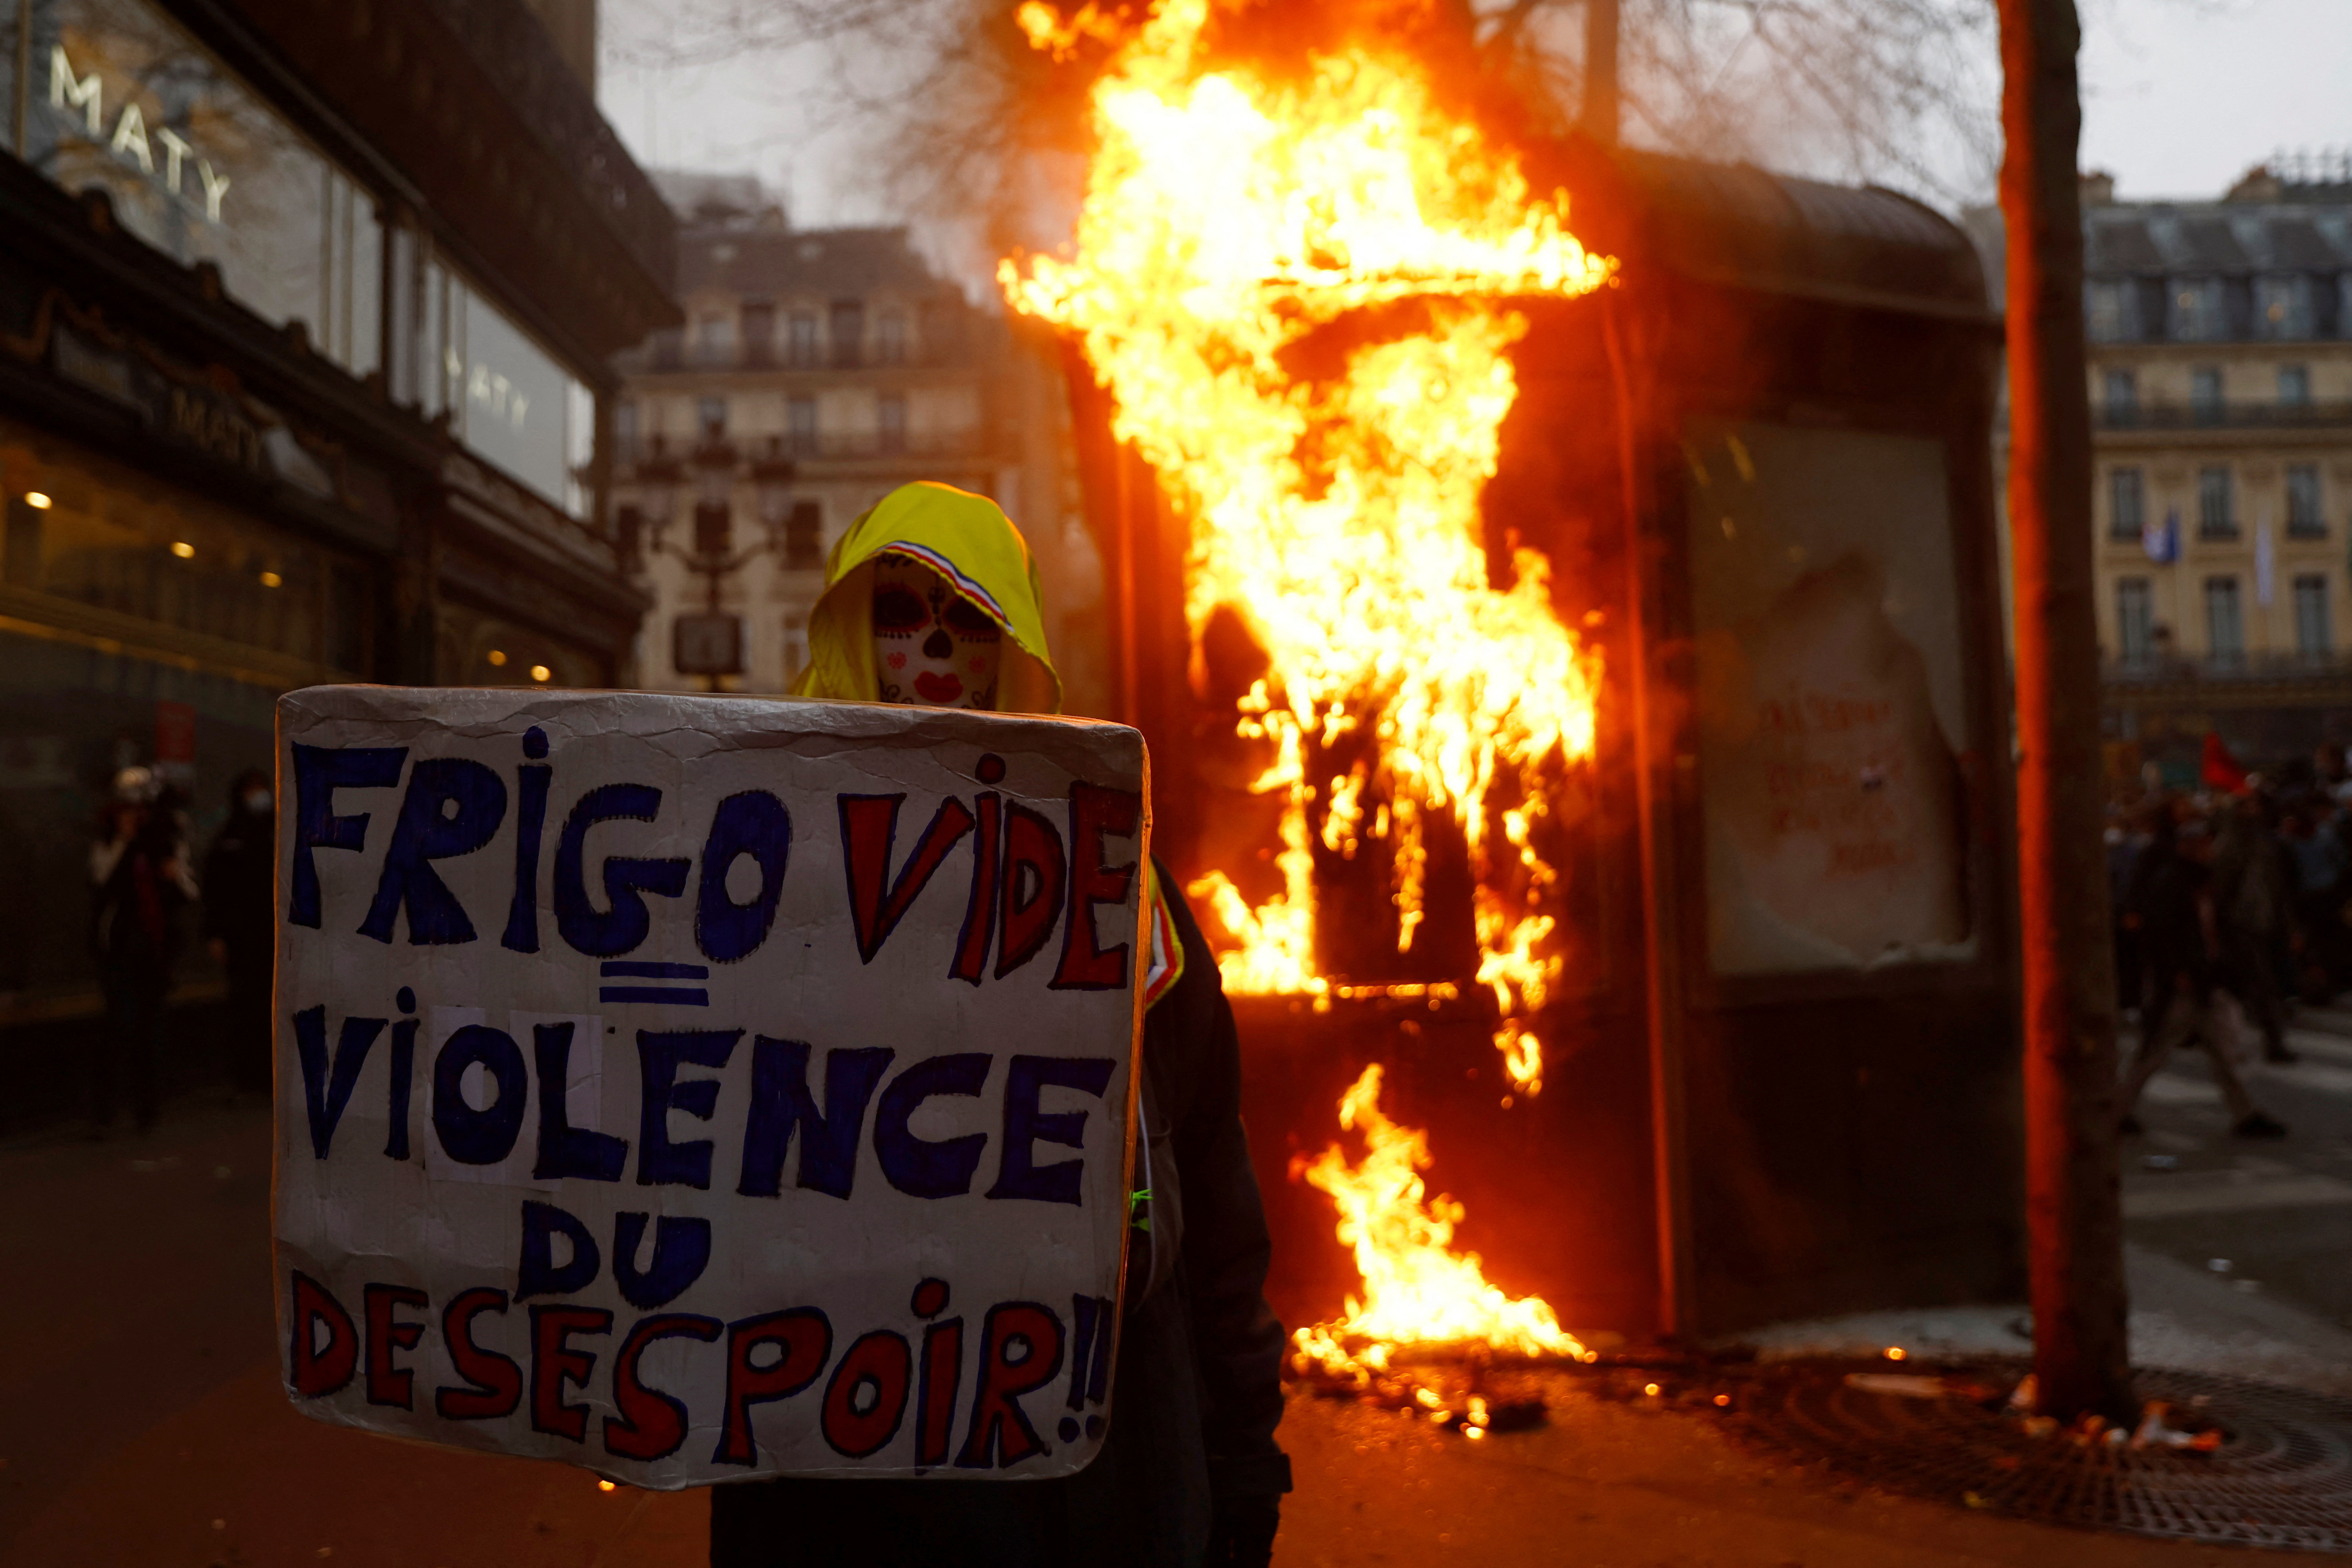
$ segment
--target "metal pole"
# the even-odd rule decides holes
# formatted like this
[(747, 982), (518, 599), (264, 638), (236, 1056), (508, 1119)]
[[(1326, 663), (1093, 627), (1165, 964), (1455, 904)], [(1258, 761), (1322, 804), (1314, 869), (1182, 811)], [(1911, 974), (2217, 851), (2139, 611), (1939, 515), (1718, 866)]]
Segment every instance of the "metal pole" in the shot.
[(2091, 449), (2082, 297), (2083, 251), (2077, 167), (2081, 114), (2076, 60), (2082, 33), (2073, 0), (1999, 0), (2006, 153), (2000, 186), (2006, 227), (2006, 298), (2011, 418), (2011, 499), (2015, 623), (2019, 849), (2030, 1265), (2039, 1409), (2064, 1419), (2093, 1412), (2119, 1421), (2132, 1416), (2117, 1165), (2116, 998), (2102, 827), (2100, 716), (2091, 505)]

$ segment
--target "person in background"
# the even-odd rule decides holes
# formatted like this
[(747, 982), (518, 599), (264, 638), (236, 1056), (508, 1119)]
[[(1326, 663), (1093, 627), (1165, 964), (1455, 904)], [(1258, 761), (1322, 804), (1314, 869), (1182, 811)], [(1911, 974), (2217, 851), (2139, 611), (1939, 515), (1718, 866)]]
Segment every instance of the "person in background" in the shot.
[(152, 1129), (159, 1111), (158, 1055), (164, 1005), (179, 946), (182, 910), (197, 895), (187, 867), (184, 817), (177, 793), (162, 788), (150, 769), (132, 766), (118, 772), (112, 798), (102, 810), (89, 865), (94, 898), (90, 936), (106, 1006), (107, 1039), (91, 1058), (90, 1102), (91, 1134), (102, 1138), (111, 1125), (119, 1090), (118, 1076), (126, 1077), (135, 1122), (142, 1134)]
[(274, 946), (273, 908), (275, 832), (270, 779), (265, 771), (251, 768), (239, 774), (230, 787), (228, 816), (206, 856), (203, 871), (203, 928), (212, 957), (223, 967), (228, 988), (224, 1020), (226, 1062), (234, 1088), (268, 1094), (271, 1085), (272, 1041), (270, 1006)]
[[(1021, 1564), (1021, 1568), (1268, 1563), (1291, 1471), (1275, 1435), (1284, 1409), (1279, 1376), (1286, 1335), (1262, 1295), (1272, 1247), (1239, 1113), (1241, 1052), (1213, 956), (1169, 874), (1146, 863), (1143, 908), (1149, 937), (1136, 943), (1144, 1001), (1136, 1160), (1143, 1218), (1130, 1228), (1108, 1436), (1094, 1461), (1073, 1478), (1044, 1481), (781, 1479), (713, 1489), (709, 1557), (714, 1568), (847, 1563)], [(1023, 712), (1058, 712), (1061, 688), (1047, 651), (1034, 559), (1014, 525), (988, 498), (928, 482), (900, 487), (852, 524), (828, 558), (825, 591), (810, 616), (810, 664), (793, 688), (796, 695)]]
[(2280, 955), (2301, 945), (2294, 916), (2294, 882), (2286, 852), (2269, 824), (2263, 796), (2250, 789), (2224, 804), (2220, 835), (2211, 858), (2211, 898), (2217, 924), (2221, 984), (2233, 994), (2263, 1037), (2265, 1061), (2288, 1064), (2298, 1060), (2284, 1042), (2284, 1004), (2280, 980)]
[(2345, 746), (2334, 741), (2323, 741), (2315, 748), (2312, 764), (2317, 788), (2333, 798), (2347, 784), (2347, 758)]
[(2352, 815), (2331, 795), (2321, 791), (2306, 801), (2307, 840), (2295, 844), (2304, 926), (2316, 973), (2309, 999), (2323, 1003), (2352, 983), (2352, 926), (2347, 926), (2347, 906), (2352, 906)]
[(2208, 834), (2201, 821), (2180, 822), (2168, 810), (2154, 818), (2150, 841), (2133, 871), (2132, 903), (2147, 976), (2147, 1001), (2140, 1021), (2140, 1044), (2122, 1085), (2121, 1133), (2131, 1136), (2144, 1130), (2135, 1112), (2147, 1082), (2177, 1048), (2193, 1040), (2202, 1044), (2232, 1119), (2232, 1134), (2248, 1138), (2284, 1136), (2285, 1127), (2253, 1106), (2221, 1033), (2221, 1022), (2212, 1006), (2218, 933), (2213, 911)]
[(2129, 887), (2132, 869), (2147, 842), (2147, 807), (2129, 811), (2120, 803), (2111, 804), (2105, 835), (2118, 1005), (2126, 1013), (2136, 1013), (2143, 1005), (2143, 971), (2136, 920), (2130, 906)]

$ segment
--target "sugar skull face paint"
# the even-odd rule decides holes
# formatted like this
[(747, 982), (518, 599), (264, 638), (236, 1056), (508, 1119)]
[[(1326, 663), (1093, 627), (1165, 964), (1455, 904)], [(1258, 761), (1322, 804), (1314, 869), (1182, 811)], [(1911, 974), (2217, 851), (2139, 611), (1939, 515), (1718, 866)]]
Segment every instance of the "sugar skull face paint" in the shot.
[(977, 709), (994, 709), (1003, 631), (992, 618), (958, 594), (931, 569), (896, 554), (885, 553), (876, 559), (873, 573), (872, 628), (882, 702)]

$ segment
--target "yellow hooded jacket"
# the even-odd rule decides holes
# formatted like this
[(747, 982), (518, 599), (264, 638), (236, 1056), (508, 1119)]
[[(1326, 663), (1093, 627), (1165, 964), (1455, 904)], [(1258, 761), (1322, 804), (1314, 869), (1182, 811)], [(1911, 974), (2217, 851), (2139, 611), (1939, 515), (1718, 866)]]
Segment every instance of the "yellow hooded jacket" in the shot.
[(985, 497), (931, 481), (903, 485), (857, 518), (836, 543), (828, 558), (825, 591), (812, 612), (808, 632), (810, 662), (791, 688), (793, 695), (874, 702), (880, 695), (871, 626), (871, 565), (881, 555), (895, 554), (930, 568), (1000, 627), (1007, 637), (996, 705), (1000, 711), (1060, 713), (1061, 684), (1047, 645), (1035, 561), (1020, 532), (996, 504)]
[[(996, 708), (1007, 712), (1060, 713), (1063, 689), (1046, 640), (1035, 560), (1020, 531), (990, 499), (934, 481), (903, 485), (856, 519), (837, 542), (828, 559), (825, 591), (812, 612), (808, 629), (810, 662), (793, 685), (791, 695), (871, 702), (881, 693), (871, 628), (871, 565), (880, 555), (895, 554), (929, 567), (999, 626), (1007, 636)], [(1152, 867), (1146, 866), (1144, 894), (1149, 941), (1144, 977), (1147, 1007), (1164, 997), (1184, 972), (1184, 955)]]

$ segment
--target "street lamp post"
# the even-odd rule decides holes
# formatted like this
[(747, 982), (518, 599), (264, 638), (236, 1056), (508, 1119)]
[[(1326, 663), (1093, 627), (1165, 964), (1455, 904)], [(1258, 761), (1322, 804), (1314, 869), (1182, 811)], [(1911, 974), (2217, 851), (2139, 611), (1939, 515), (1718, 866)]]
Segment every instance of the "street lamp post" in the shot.
[(698, 455), (691, 535), (682, 549), (667, 533), (678, 498), (677, 476), (671, 468), (650, 465), (639, 482), (640, 507), (646, 525), (639, 556), (646, 561), (666, 554), (702, 580), (701, 611), (678, 614), (673, 624), (673, 665), (679, 673), (698, 676), (715, 693), (720, 677), (743, 672), (742, 619), (722, 608), (722, 583), (761, 554), (784, 555), (786, 524), (796, 466), (781, 454), (781, 442), (771, 441), (769, 450), (751, 463), (761, 536), (740, 550), (733, 546), (732, 494), (738, 470), (733, 447), (720, 444), (707, 444)]

